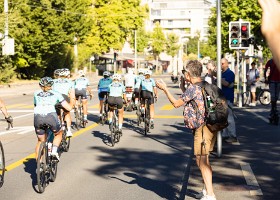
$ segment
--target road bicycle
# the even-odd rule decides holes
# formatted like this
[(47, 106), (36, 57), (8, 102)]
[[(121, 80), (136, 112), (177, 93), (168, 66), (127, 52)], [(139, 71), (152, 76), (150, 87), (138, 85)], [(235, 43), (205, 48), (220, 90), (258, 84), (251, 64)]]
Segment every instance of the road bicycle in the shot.
[(39, 192), (42, 193), (44, 192), (46, 187), (49, 183), (50, 182), (54, 182), (56, 179), (57, 174), (58, 160), (51, 155), (53, 138), (54, 138), (54, 134), (51, 130), (49, 124), (45, 124), (40, 128), (44, 129), (47, 134), (47, 138), (46, 142), (42, 142), (39, 149), (37, 161), (37, 183)]
[(62, 152), (68, 152), (70, 147), (70, 137), (67, 137), (67, 126), (65, 126), (66, 122), (65, 123), (63, 127), (64, 130), (63, 131), (62, 138), (59, 148), (60, 149), (59, 154), (60, 152), (59, 156), (60, 156)]
[[(1, 141), (0, 142), (0, 188), (2, 187), (4, 183), (5, 167), (5, 157), (3, 145)], [(8, 130), (11, 128), (13, 128), (13, 123), (8, 123), (8, 127), (5, 129)], [(0, 121), (7, 121), (4, 119), (2, 120)]]
[[(263, 84), (259, 87), (257, 87), (256, 92), (256, 97), (257, 101), (258, 101), (263, 105), (269, 105), (271, 102), (271, 97), (270, 92), (268, 88), (262, 86)], [(249, 104), (251, 101), (251, 96), (250, 87), (247, 86), (247, 91), (242, 93), (242, 105), (244, 106), (249, 105)], [(265, 82), (261, 81), (259, 82), (263, 83)]]
[(103, 105), (101, 118), (101, 122), (99, 122), (103, 125), (105, 124), (108, 118), (108, 93), (104, 96)]
[(81, 96), (79, 96), (77, 100), (77, 102), (74, 108), (75, 120), (75, 126), (78, 131), (80, 127), (85, 128), (87, 123), (87, 122), (84, 118), (83, 106)]
[(112, 123), (110, 124), (111, 138), (111, 142), (112, 146), (116, 145), (114, 144), (120, 141), (120, 138), (121, 134), (118, 129), (118, 123), (119, 125), (118, 118), (118, 112), (117, 105), (115, 105), (109, 109), (113, 109)]

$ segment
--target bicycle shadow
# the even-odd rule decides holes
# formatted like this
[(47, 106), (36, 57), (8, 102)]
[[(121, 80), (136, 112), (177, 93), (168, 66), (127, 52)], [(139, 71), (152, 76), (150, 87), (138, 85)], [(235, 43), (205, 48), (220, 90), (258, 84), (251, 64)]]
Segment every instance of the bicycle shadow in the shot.
[(107, 145), (107, 146), (111, 146), (111, 137), (107, 134), (103, 133), (99, 131), (92, 131), (92, 134), (93, 136), (101, 139), (103, 143)]
[(165, 183), (167, 182), (164, 181), (154, 180), (146, 177), (135, 174), (136, 173), (124, 172), (126, 173), (122, 173), (128, 177), (134, 178), (130, 181), (127, 181), (114, 176), (109, 176), (110, 178), (115, 179), (127, 184), (136, 184), (143, 189), (151, 191), (155, 193), (162, 198), (172, 200), (176, 195), (176, 188), (173, 187)]
[(28, 158), (30, 159), (26, 159), (28, 160), (24, 162), (23, 163), (25, 167), (24, 168), (25, 172), (29, 173), (32, 181), (32, 186), (35, 192), (39, 193), (38, 189), (36, 188), (37, 184), (37, 175), (36, 171), (37, 167), (37, 163), (35, 158)]

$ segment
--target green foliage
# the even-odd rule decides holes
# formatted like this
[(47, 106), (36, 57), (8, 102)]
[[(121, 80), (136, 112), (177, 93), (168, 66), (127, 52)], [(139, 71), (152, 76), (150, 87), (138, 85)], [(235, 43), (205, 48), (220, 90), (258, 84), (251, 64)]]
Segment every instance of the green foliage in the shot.
[(14, 72), (15, 68), (13, 65), (11, 58), (8, 56), (1, 56), (0, 59), (0, 83), (9, 83), (15, 76)]
[(152, 49), (154, 56), (156, 56), (157, 57), (160, 53), (164, 51), (166, 47), (165, 45), (166, 43), (166, 39), (164, 34), (163, 31), (162, 27), (159, 26), (161, 25), (157, 22), (155, 25), (155, 26), (151, 35), (151, 39), (152, 41), (151, 45), (153, 50)]
[[(225, 52), (233, 52), (229, 48), (228, 42), (229, 24), (230, 21), (238, 21), (240, 19), (251, 22), (251, 33), (255, 38), (256, 44), (255, 48), (257, 48), (257, 45), (264, 47), (264, 56), (269, 57), (270, 55), (266, 53), (268, 48), (263, 37), (262, 37), (260, 29), (261, 25), (261, 17), (262, 11), (257, 1), (253, 0), (238, 0), (234, 1), (230, 0), (223, 0), (221, 7), (221, 17), (222, 25), (221, 29), (222, 35), (222, 50), (225, 54)], [(216, 8), (213, 8), (211, 17), (209, 21), (209, 43), (216, 46), (216, 29), (217, 25), (216, 22), (217, 18), (216, 13)]]
[(172, 56), (173, 57), (177, 54), (180, 48), (180, 44), (178, 44), (179, 40), (179, 36), (178, 36), (174, 33), (169, 33), (168, 35), (167, 33), (166, 46), (166, 50), (167, 54)]

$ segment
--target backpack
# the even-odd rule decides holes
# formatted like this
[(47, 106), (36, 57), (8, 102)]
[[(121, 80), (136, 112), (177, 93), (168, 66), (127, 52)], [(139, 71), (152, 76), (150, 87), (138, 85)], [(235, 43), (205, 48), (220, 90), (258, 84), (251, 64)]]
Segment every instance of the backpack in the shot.
[[(196, 84), (202, 88), (202, 92), (205, 106), (205, 123), (209, 130), (213, 133), (217, 132), (222, 130), (228, 126), (228, 106), (227, 101), (221, 89), (217, 86), (213, 84), (209, 84), (208, 82), (204, 81)], [(200, 112), (197, 110), (197, 106), (193, 106), (196, 110), (196, 112)]]

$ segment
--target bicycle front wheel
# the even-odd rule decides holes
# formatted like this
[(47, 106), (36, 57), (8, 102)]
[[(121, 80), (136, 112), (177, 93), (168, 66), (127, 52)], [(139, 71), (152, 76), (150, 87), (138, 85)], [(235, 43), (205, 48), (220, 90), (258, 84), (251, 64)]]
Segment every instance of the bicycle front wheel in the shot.
[(77, 108), (74, 109), (75, 121), (75, 126), (78, 131), (80, 128), (79, 121), (79, 117), (80, 119), (79, 113)]
[(3, 186), (4, 182), (5, 166), (5, 162), (4, 151), (3, 146), (0, 140), (0, 188)]
[(43, 193), (45, 190), (46, 185), (47, 181), (47, 168), (46, 170), (47, 163), (46, 154), (47, 152), (45, 147), (45, 143), (41, 143), (38, 154), (37, 163), (37, 182), (38, 188), (40, 193)]
[(53, 183), (56, 179), (57, 173), (57, 169), (58, 161), (51, 160), (50, 163), (50, 179)]
[(263, 105), (269, 105), (271, 102), (271, 95), (269, 90), (267, 89), (263, 89), (265, 90), (262, 90), (258, 96), (258, 98), (259, 102)]

